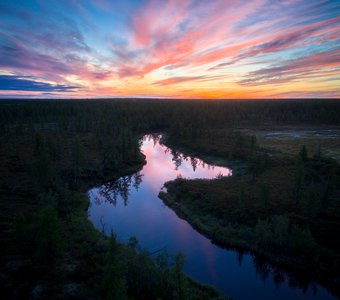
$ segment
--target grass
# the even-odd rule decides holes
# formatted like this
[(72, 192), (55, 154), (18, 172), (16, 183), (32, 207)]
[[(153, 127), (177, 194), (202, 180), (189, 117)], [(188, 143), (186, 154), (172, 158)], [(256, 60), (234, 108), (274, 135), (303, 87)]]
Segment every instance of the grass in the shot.
[[(237, 145), (233, 144), (233, 137), (229, 138), (231, 144), (227, 144), (229, 132), (217, 136), (213, 142), (208, 143), (204, 137), (195, 143), (187, 140), (168, 138), (165, 142), (188, 153), (198, 154), (203, 159), (208, 156), (214, 161), (213, 157), (217, 157), (216, 164), (222, 160), (227, 164), (228, 159), (235, 157), (249, 166), (249, 156), (262, 157), (263, 153), (269, 153), (268, 166), (252, 177), (250, 167), (248, 172), (238, 172), (236, 176), (210, 180), (188, 180), (180, 178), (165, 184), (167, 192), (161, 192), (160, 196), (167, 205), (174, 209), (179, 216), (185, 219), (199, 231), (220, 245), (251, 251), (263, 255), (272, 262), (300, 272), (308, 272), (312, 277), (326, 286), (339, 296), (339, 290), (335, 278), (339, 277), (340, 245), (337, 235), (340, 222), (340, 195), (339, 190), (340, 168), (336, 161), (326, 157), (310, 157), (303, 165), (303, 190), (298, 196), (296, 190), (296, 179), (299, 168), (297, 163), (303, 139), (298, 143), (293, 139), (285, 139), (276, 145), (276, 139), (258, 139), (255, 151), (244, 146), (243, 152), (237, 151)], [(321, 140), (313, 140), (308, 146), (322, 143), (323, 147), (322, 155), (338, 141), (331, 140), (326, 143)], [(254, 132), (258, 129), (248, 129), (247, 136)]]
[(325, 156), (340, 161), (340, 128), (334, 127), (330, 132), (327, 128), (303, 127), (298, 127), (296, 128), (288, 126), (286, 127), (276, 127), (269, 129), (246, 129), (242, 130), (245, 134), (255, 135), (260, 145), (266, 149), (274, 153), (282, 153), (294, 157), (299, 151), (304, 144), (307, 147), (311, 156), (320, 152)]
[[(131, 299), (144, 296), (151, 299), (157, 298), (157, 295), (165, 299), (181, 297), (172, 295), (175, 274), (171, 265), (161, 271), (154, 261), (144, 252), (140, 252), (114, 241), (116, 255), (114, 259), (108, 261), (112, 239), (99, 233), (87, 218), (89, 200), (86, 194), (89, 188), (110, 180), (138, 171), (145, 162), (145, 157), (137, 151), (137, 157), (119, 161), (110, 168), (104, 170), (102, 152), (97, 149), (104, 149), (106, 145), (96, 146), (94, 133), (78, 133), (61, 132), (53, 134), (54, 145), (58, 148), (52, 162), (54, 182), (45, 192), (36, 188), (34, 177), (36, 139), (29, 134), (1, 136), (0, 161), (0, 174), (7, 174), (0, 177), (0, 212), (1, 228), (0, 245), (2, 252), (0, 264), (1, 278), (0, 282), (3, 295), (6, 299), (28, 298), (33, 297), (39, 299), (66, 299), (70, 298), (85, 299), (110, 299), (111, 297), (124, 299), (128, 294)], [(190, 299), (226, 299), (213, 288), (202, 285), (181, 274), (183, 278), (183, 290), (190, 295)], [(73, 146), (76, 138), (82, 146), (81, 165), (81, 172), (76, 179), (73, 174)], [(46, 142), (51, 134), (47, 132), (42, 134)], [(50, 214), (55, 215), (55, 221), (51, 219)], [(119, 277), (122, 281), (115, 281), (115, 277)], [(137, 145), (138, 136), (134, 136)], [(163, 268), (169, 263), (163, 262)], [(145, 278), (145, 272), (150, 276)]]

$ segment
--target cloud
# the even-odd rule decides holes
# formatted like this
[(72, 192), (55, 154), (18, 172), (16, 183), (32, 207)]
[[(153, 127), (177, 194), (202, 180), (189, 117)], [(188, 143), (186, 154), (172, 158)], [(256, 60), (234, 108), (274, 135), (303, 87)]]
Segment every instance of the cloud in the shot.
[(203, 80), (207, 78), (206, 76), (189, 76), (187, 77), (173, 77), (162, 80), (160, 80), (153, 83), (156, 85), (169, 85), (181, 83), (189, 81), (192, 81)]
[(317, 40), (325, 40), (330, 41), (335, 40), (339, 37), (335, 34), (340, 29), (334, 26), (340, 22), (340, 17), (336, 17), (330, 19), (302, 26), (294, 27), (293, 29), (289, 29), (284, 33), (277, 35), (275, 35), (265, 42), (248, 48), (244, 47), (240, 49), (240, 54), (231, 58), (230, 61), (219, 64), (211, 68), (211, 70), (222, 68), (232, 65), (244, 59), (251, 59), (259, 55), (263, 55), (283, 51), (289, 49), (301, 47), (302, 45), (313, 44)]
[[(288, 82), (301, 87), (318, 81), (321, 87), (335, 88), (337, 83), (334, 79), (339, 72), (338, 57), (335, 48), (339, 46), (339, 1), (323, 0), (284, 0), (280, 1), (266, 0), (216, 0), (212, 1), (196, 0), (117, 0), (73, 1), (6, 1), (0, 4), (0, 64), (1, 74), (12, 74), (18, 80), (31, 81), (32, 88), (48, 89), (53, 87), (61, 90), (69, 88), (69, 92), (81, 96), (119, 95), (124, 96), (137, 94), (156, 95), (182, 95), (185, 82), (186, 97), (201, 95), (205, 97), (243, 97), (251, 95), (270, 95), (275, 92), (287, 92), (288, 86), (282, 87)], [(272, 84), (273, 91), (268, 88), (261, 92), (262, 84)], [(41, 95), (44, 91), (31, 92)]]
[(310, 55), (299, 58), (286, 61), (276, 66), (274, 66), (257, 70), (248, 74), (245, 79), (241, 80), (239, 83), (243, 85), (255, 85), (279, 83), (283, 83), (298, 79), (302, 79), (311, 75), (313, 76), (324, 75), (324, 72), (328, 70), (327, 75), (334, 74), (339, 74), (340, 70), (340, 48), (330, 51)]
[(43, 82), (25, 78), (27, 77), (22, 77), (14, 75), (0, 75), (0, 90), (7, 91), (35, 91), (44, 92), (48, 91), (61, 92), (68, 92), (77, 90), (80, 88), (77, 86), (73, 86), (58, 84), (52, 84)]
[(24, 74), (45, 78), (46, 80), (58, 82), (63, 82), (65, 81), (64, 77), (72, 75), (84, 80), (97, 81), (107, 80), (113, 76), (115, 72), (108, 70), (104, 70), (98, 65), (88, 63), (86, 59), (82, 58), (76, 53), (65, 51), (67, 48), (64, 49), (62, 56), (47, 54), (44, 52), (29, 46), (19, 39), (2, 33), (0, 31), (0, 67), (3, 69), (17, 72)]
[(314, 90), (316, 91), (295, 91), (279, 93), (273, 94), (272, 97), (289, 98), (310, 98), (308, 99), (315, 98), (339, 98), (340, 96), (340, 91), (320, 91)]
[[(3, 13), (2, 28), (1, 32), (6, 33), (15, 32), (15, 37), (27, 45), (29, 45), (42, 50), (49, 50), (62, 51), (66, 49), (73, 51), (83, 51), (87, 52), (92, 51), (85, 41), (84, 36), (77, 23), (74, 19), (65, 15), (62, 10), (56, 10), (53, 12), (46, 10), (39, 14), (34, 10), (29, 10), (25, 9), (23, 4), (12, 5), (8, 5)], [(4, 8), (0, 6), (0, 10), (3, 10)]]
[[(124, 77), (143, 76), (166, 65), (181, 66), (199, 66), (222, 59), (228, 56), (236, 55), (241, 50), (248, 46), (253, 45), (253, 42), (234, 41), (228, 44), (228, 34), (230, 34), (235, 23), (245, 20), (248, 16), (255, 13), (266, 1), (260, 0), (245, 2), (231, 1), (227, 7), (225, 1), (215, 1), (208, 5), (201, 1), (186, 1), (172, 0), (163, 5), (161, 1), (151, 1), (131, 18), (133, 23), (131, 37), (126, 48), (139, 49), (146, 49), (141, 56), (136, 59), (132, 52), (124, 51), (125, 56), (123, 62), (118, 65), (118, 75)], [(225, 41), (221, 44), (225, 37)]]
[(161, 80), (157, 81), (152, 84), (162, 86), (169, 85), (177, 84), (185, 82), (192, 82), (197, 81), (202, 82), (213, 81), (217, 79), (219, 79), (224, 76), (218, 75), (202, 75), (198, 76), (183, 76), (171, 77)]
[(12, 69), (21, 70), (28, 72), (37, 74), (41, 73), (60, 74), (71, 73), (71, 66), (55, 57), (48, 54), (40, 53), (32, 47), (28, 47), (19, 39), (0, 32), (0, 67), (4, 67)]

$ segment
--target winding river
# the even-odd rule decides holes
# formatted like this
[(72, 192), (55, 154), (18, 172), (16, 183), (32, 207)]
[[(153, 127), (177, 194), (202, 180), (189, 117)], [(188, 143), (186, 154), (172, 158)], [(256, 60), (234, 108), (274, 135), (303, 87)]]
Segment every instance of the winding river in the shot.
[(112, 229), (116, 234), (118, 239), (126, 243), (131, 236), (135, 236), (143, 248), (153, 252), (164, 249), (171, 253), (182, 252), (186, 258), (184, 270), (191, 277), (205, 284), (210, 284), (235, 299), (337, 299), (324, 288), (305, 278), (297, 278), (292, 274), (287, 274), (255, 256), (221, 248), (199, 233), (184, 220), (180, 218), (157, 197), (165, 182), (172, 180), (179, 176), (186, 178), (214, 178), (221, 175), (226, 176), (232, 175), (232, 170), (207, 164), (197, 158), (189, 157), (168, 148), (160, 143), (161, 135), (145, 135), (140, 150), (145, 154), (147, 163), (140, 172), (127, 176), (122, 177), (117, 180), (89, 190), (90, 204), (88, 214), (95, 227), (106, 234), (110, 234)]

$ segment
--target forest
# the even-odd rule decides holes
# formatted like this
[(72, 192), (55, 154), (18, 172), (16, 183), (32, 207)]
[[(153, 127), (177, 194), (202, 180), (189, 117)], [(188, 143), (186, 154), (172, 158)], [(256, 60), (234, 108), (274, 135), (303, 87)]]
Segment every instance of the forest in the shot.
[(297, 272), (307, 272), (339, 298), (340, 243), (337, 236), (340, 223), (340, 194), (339, 137), (328, 141), (319, 136), (297, 140), (269, 139), (262, 133), (282, 130), (291, 131), (339, 129), (340, 102), (335, 100), (221, 100), (215, 101), (193, 100), (137, 99), (98, 99), (94, 100), (0, 100), (0, 246), (1, 250), (0, 273), (0, 285), (4, 299), (228, 299), (212, 287), (195, 282), (182, 271), (185, 259), (181, 253), (161, 253), (155, 256), (145, 250), (133, 236), (127, 244), (119, 243), (114, 232), (109, 237), (96, 230), (87, 218), (86, 213), (89, 203), (86, 191), (93, 186), (118, 179), (136, 172), (145, 164), (145, 157), (140, 151), (140, 138), (147, 133), (164, 133), (163, 143), (171, 147), (221, 165), (239, 164), (232, 177), (221, 177), (211, 180), (189, 180), (182, 178), (166, 183), (167, 192), (160, 192), (160, 198), (182, 218), (217, 244), (259, 254), (275, 264)]

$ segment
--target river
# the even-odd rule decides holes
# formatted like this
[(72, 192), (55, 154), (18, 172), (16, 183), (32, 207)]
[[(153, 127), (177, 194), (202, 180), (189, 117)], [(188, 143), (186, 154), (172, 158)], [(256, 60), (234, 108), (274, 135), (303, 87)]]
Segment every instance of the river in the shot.
[(210, 240), (199, 233), (184, 220), (180, 218), (157, 197), (165, 182), (172, 180), (179, 176), (186, 178), (215, 178), (219, 176), (232, 176), (232, 170), (224, 167), (213, 166), (205, 163), (201, 160), (193, 157), (187, 157), (180, 153), (168, 148), (160, 143), (161, 135), (147, 135), (143, 138), (141, 150), (145, 154), (147, 163), (140, 172), (127, 176), (122, 177), (117, 180), (89, 190), (90, 204), (88, 212), (89, 218), (97, 229), (109, 235), (112, 229), (120, 242), (127, 242), (131, 236), (135, 236), (143, 248), (153, 252), (164, 249), (171, 253), (182, 252), (186, 258), (184, 272), (201, 283), (210, 284), (235, 299), (337, 299), (324, 288), (306, 278), (297, 278), (292, 274), (287, 274), (255, 256), (248, 253), (240, 253), (234, 250), (224, 249), (214, 244)]

